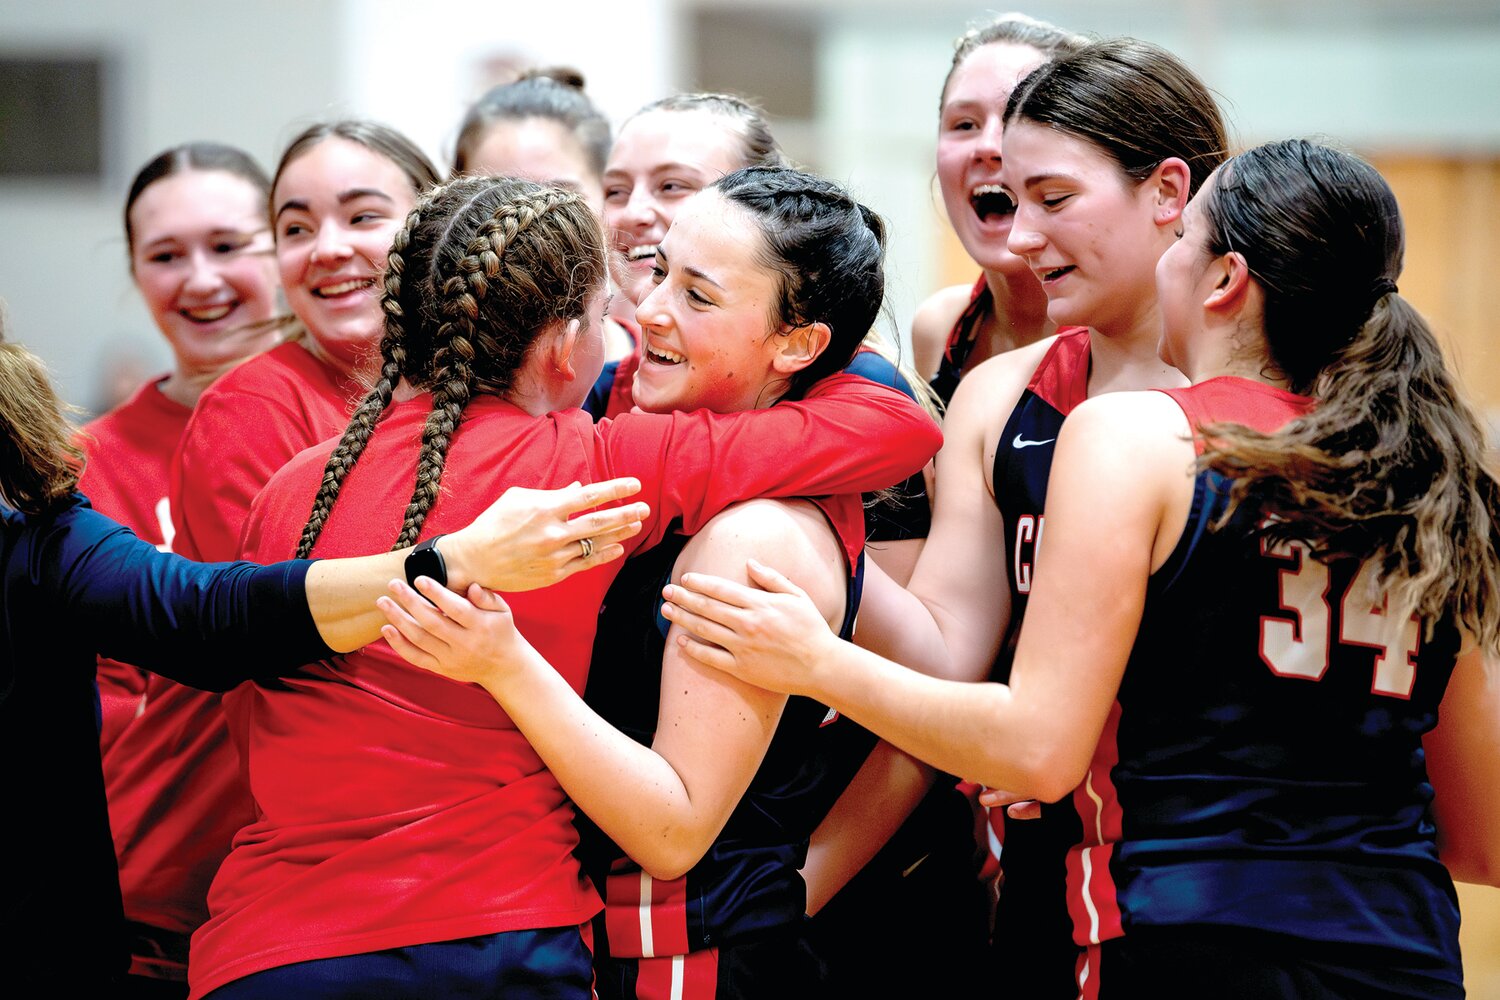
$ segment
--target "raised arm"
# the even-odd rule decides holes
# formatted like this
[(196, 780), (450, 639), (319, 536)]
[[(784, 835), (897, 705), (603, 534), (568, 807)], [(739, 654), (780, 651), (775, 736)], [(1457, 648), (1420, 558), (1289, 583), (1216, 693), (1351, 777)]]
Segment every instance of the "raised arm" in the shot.
[[(393, 624), (385, 633), (394, 648), (414, 664), (484, 686), (508, 713), (574, 801), (652, 877), (667, 879), (682, 875), (703, 857), (743, 794), (769, 746), (786, 699), (695, 663), (669, 635), (662, 670), (660, 711), (653, 745), (642, 746), (601, 719), (515, 630), (508, 613), (494, 596), (472, 589), (473, 605), (433, 589), (423, 589), (437, 606), (433, 609), (399, 585), (395, 601), (381, 601)], [(847, 571), (841, 550), (819, 515), (801, 506), (754, 501), (727, 511), (691, 542), (678, 559), (678, 573), (688, 566), (742, 574), (748, 555), (772, 558), (817, 594), (821, 628), (842, 617)]]

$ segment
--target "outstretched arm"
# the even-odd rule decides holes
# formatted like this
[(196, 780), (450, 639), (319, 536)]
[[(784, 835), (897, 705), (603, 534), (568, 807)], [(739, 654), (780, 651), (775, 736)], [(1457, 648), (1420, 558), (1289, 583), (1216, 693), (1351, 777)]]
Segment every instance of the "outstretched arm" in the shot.
[[(575, 573), (615, 560), (625, 553), (620, 541), (637, 534), (648, 511), (644, 503), (636, 503), (579, 514), (633, 495), (641, 486), (636, 480), (627, 478), (554, 490), (510, 489), (464, 529), (444, 536), (436, 545), (448, 568), (448, 586), (461, 593), (472, 582), (496, 590), (517, 592), (547, 587)], [(317, 561), (307, 572), (307, 601), (323, 640), (335, 651), (350, 651), (376, 639), (386, 618), (375, 605), (390, 579), (403, 576), (408, 548), (375, 556)], [(590, 539), (589, 555), (580, 540)]]
[[(1048, 493), (1049, 543), (1043, 548), (1010, 684), (971, 684), (924, 676), (813, 629), (797, 589), (766, 567), (752, 566), (751, 578), (763, 591), (694, 575), (669, 590), (665, 615), (703, 641), (684, 641), (693, 657), (764, 686), (813, 697), (845, 713), (890, 742), (945, 771), (1048, 801), (1070, 792), (1084, 772), (1118, 687), (1141, 615), (1149, 574), (1176, 539), (1157, 539), (1169, 504), (1176, 511), (1182, 495), (1192, 496), (1191, 451), (1180, 410), (1160, 393), (1103, 396), (1074, 411), (1059, 437)], [(1115, 499), (1106, 506), (1094, 502), (1100, 492)], [(1086, 614), (1089, 628), (1077, 628), (1079, 615)]]
[[(393, 584), (393, 598), (380, 601), (392, 624), (383, 631), (393, 648), (415, 665), (485, 687), (511, 717), (574, 801), (647, 872), (658, 878), (676, 878), (697, 863), (719, 833), (759, 765), (778, 722), (786, 698), (695, 663), (670, 636), (662, 668), (660, 710), (653, 746), (643, 747), (602, 719), (524, 639), (500, 598), (473, 587), (466, 602), (423, 581), (422, 592), (433, 604), (428, 605), (402, 584)], [(821, 596), (813, 613), (824, 632), (842, 611), (846, 570), (840, 548), (818, 515), (767, 501), (753, 501), (725, 512), (688, 545), (678, 560), (678, 572), (689, 566), (732, 572), (751, 552), (775, 559)], [(808, 545), (815, 531), (824, 537)]]

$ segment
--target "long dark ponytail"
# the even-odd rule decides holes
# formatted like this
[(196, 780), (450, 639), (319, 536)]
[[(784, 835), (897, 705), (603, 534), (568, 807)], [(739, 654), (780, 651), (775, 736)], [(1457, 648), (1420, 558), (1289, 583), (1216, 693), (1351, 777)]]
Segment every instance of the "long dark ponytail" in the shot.
[(1348, 557), (1377, 560), (1377, 586), (1388, 592), (1394, 614), (1418, 613), (1430, 621), (1452, 613), (1488, 648), (1500, 642), (1500, 485), (1486, 465), (1484, 431), (1449, 371), (1429, 325), (1396, 288), (1405, 240), (1395, 197), (1378, 171), (1357, 157), (1300, 139), (1259, 146), (1228, 161), (1204, 199), (1209, 253), (1242, 255), (1264, 298), (1264, 331), (1272, 363), (1294, 388), (1319, 401), (1311, 412), (1275, 434), (1261, 434), (1234, 424), (1203, 428), (1208, 445), (1202, 461), (1234, 479), (1232, 499), (1272, 521), (1271, 535), (1305, 542), (1320, 559)]

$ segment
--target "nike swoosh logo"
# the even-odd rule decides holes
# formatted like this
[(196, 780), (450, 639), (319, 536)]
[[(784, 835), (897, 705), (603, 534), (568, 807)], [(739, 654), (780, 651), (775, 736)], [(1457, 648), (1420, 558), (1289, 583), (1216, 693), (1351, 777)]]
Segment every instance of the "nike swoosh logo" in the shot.
[(1036, 441), (1026, 440), (1018, 433), (1013, 440), (1012, 444), (1015, 449), (1044, 445), (1054, 442), (1057, 438)]

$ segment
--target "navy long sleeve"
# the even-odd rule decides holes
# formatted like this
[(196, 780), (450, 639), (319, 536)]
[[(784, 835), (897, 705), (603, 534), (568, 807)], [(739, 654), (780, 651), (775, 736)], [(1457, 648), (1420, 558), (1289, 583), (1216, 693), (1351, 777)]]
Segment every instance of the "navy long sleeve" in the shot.
[(274, 675), (332, 654), (318, 635), (305, 599), (306, 560), (262, 567), (247, 563), (199, 564), (160, 551), (96, 512), (79, 496), (61, 511), (39, 518), (3, 510), (4, 589), (0, 599), (0, 819), (0, 957), (7, 982), (104, 984), (124, 969), (123, 924), (100, 765), (93, 674), (98, 653), (132, 662), (190, 685), (225, 690), (248, 678)]

